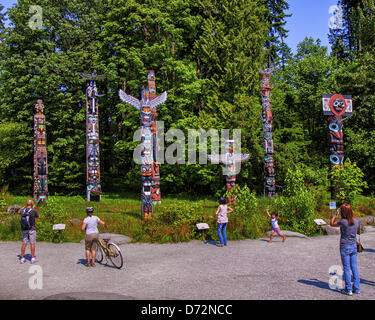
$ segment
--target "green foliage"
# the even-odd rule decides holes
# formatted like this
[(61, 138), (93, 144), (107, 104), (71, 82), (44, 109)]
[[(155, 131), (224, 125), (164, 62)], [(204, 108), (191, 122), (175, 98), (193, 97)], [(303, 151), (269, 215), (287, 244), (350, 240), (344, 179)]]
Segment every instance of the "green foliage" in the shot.
[(298, 46), (296, 54), (291, 56), (284, 67), (279, 69), (272, 80), (275, 88), (272, 92), (272, 100), (274, 119), (275, 173), (277, 181), (284, 181), (288, 170), (296, 165), (304, 168), (304, 172), (309, 172), (320, 171), (323, 167), (329, 168), (328, 161), (328, 133), (327, 120), (322, 111), (322, 95), (335, 90), (332, 75), (337, 67), (337, 62), (336, 58), (328, 55), (327, 48), (321, 45), (321, 41), (310, 38), (305, 38)]
[(162, 205), (157, 207), (157, 211), (153, 215), (152, 219), (142, 222), (142, 229), (140, 230), (143, 234), (143, 239), (146, 235), (146, 239), (154, 243), (154, 241), (163, 243), (168, 242), (178, 242), (189, 241), (195, 238), (197, 234), (196, 230), (197, 230), (196, 224), (202, 222), (203, 216), (202, 207), (202, 203), (198, 202), (183, 201), (179, 201), (177, 205), (176, 204)]
[[(68, 215), (66, 209), (59, 199), (54, 197), (50, 197), (48, 204), (38, 208), (39, 218), (36, 224), (37, 233), (37, 237), (38, 241), (48, 241), (46, 242), (54, 241), (57, 239), (59, 231), (52, 230), (53, 225), (56, 224), (65, 223)], [(65, 231), (62, 231), (61, 237), (60, 241), (64, 241)]]
[(9, 205), (10, 201), (10, 196), (8, 192), (8, 187), (6, 184), (0, 191), (0, 213), (5, 212), (6, 207)]
[(20, 216), (16, 215), (14, 216), (13, 216), (8, 219), (4, 219), (0, 215), (0, 237), (1, 241), (13, 241), (18, 240), (19, 242), (22, 238), (21, 235)]
[(238, 204), (233, 208), (234, 210), (233, 214), (229, 214), (228, 233), (228, 239), (232, 240), (249, 239), (247, 238), (253, 239), (260, 238), (264, 234), (268, 227), (268, 222), (264, 213), (258, 210), (258, 200), (255, 193), (250, 190), (247, 186), (241, 187), (237, 185), (224, 195), (227, 197), (234, 193), (236, 195), (235, 200)]
[[(281, 185), (291, 168), (298, 166), (303, 172), (306, 185), (314, 188), (315, 200), (328, 186), (327, 173), (328, 165), (327, 118), (322, 114), (321, 97), (323, 93), (340, 93), (353, 95), (354, 115), (344, 124), (345, 152), (363, 171), (371, 194), (375, 189), (375, 170), (374, 134), (369, 128), (375, 127), (374, 46), (374, 0), (355, 1), (338, 0), (344, 10), (344, 30), (330, 32), (334, 50), (331, 56), (318, 39), (306, 38), (298, 46), (297, 53), (293, 55), (283, 41), (288, 34), (285, 25), (289, 3), (285, 0), (237, 0), (233, 1), (199, 0), (179, 0), (143, 1), (139, 0), (85, 1), (20, 0), (6, 12), (0, 11), (0, 185), (8, 184), (11, 191), (19, 195), (32, 193), (32, 122), (36, 100), (41, 98), (45, 106), (49, 174), (48, 185), (50, 194), (83, 194), (85, 187), (85, 81), (77, 73), (96, 71), (107, 75), (106, 80), (97, 82), (99, 93), (106, 94), (99, 99), (101, 170), (102, 185), (105, 192), (121, 190), (132, 191), (140, 187), (139, 167), (133, 163), (133, 151), (137, 143), (133, 141), (134, 131), (139, 128), (139, 111), (120, 102), (117, 92), (119, 88), (138, 98), (148, 70), (155, 69), (157, 93), (168, 91), (168, 102), (158, 107), (158, 120), (165, 121), (165, 132), (171, 128), (192, 129), (242, 128), (242, 152), (251, 153), (251, 159), (244, 164), (237, 180), (239, 185), (249, 184), (258, 195), (263, 192), (263, 164), (262, 135), (259, 68), (265, 68), (269, 53), (273, 54), (276, 70), (272, 78), (273, 133), (275, 152), (274, 160), (277, 184)], [(218, 195), (222, 193), (225, 179), (219, 166), (211, 165), (161, 165), (162, 195), (183, 193)], [(43, 28), (34, 30), (29, 27), (29, 6), (37, 4), (43, 7)]]
[(286, 180), (287, 187), (282, 196), (277, 196), (273, 202), (274, 211), (280, 211), (280, 227), (293, 231), (299, 232), (309, 236), (313, 235), (316, 230), (316, 225), (313, 220), (316, 218), (315, 211), (316, 203), (314, 195), (305, 185), (303, 178), (303, 174), (299, 168), (295, 168), (294, 170), (288, 170)]
[(348, 203), (354, 206), (354, 201), (362, 192), (364, 188), (367, 188), (367, 183), (363, 179), (364, 175), (360, 168), (358, 167), (356, 163), (352, 163), (348, 157), (345, 161), (344, 166), (335, 166), (331, 172), (332, 182), (334, 187), (338, 188), (338, 192), (336, 193), (336, 197), (340, 204), (344, 203)]

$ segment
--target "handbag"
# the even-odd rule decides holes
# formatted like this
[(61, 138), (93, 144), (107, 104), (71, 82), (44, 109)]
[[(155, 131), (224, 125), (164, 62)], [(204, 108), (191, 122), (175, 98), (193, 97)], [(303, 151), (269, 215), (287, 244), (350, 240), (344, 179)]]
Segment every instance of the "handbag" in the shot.
[(359, 238), (356, 242), (357, 248), (357, 252), (360, 253), (364, 251), (364, 249), (360, 241), (360, 235)]

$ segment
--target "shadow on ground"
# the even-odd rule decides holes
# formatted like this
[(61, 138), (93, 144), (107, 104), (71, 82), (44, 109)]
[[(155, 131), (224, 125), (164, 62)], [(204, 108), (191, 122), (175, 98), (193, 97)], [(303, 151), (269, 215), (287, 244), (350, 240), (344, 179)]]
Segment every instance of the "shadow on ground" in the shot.
[(301, 283), (307, 285), (318, 287), (318, 288), (327, 290), (335, 292), (341, 293), (341, 291), (336, 289), (332, 289), (330, 288), (328, 283), (326, 282), (321, 281), (317, 279), (312, 279), (308, 280), (298, 280), (298, 283)]
[[(98, 265), (114, 269), (119, 269), (109, 263), (105, 263), (96, 261), (95, 266), (99, 266)], [(78, 259), (78, 260), (76, 264), (81, 264), (85, 266), (86, 268), (87, 266), (86, 267), (86, 262), (87, 260), (85, 259)], [(122, 267), (121, 269), (123, 269)]]
[(203, 243), (206, 244), (213, 245), (215, 246), (219, 243), (217, 241), (213, 240), (207, 240)]
[(371, 286), (375, 286), (375, 282), (363, 279), (360, 279), (360, 283), (363, 284)]
[[(31, 254), (25, 254), (24, 257), (26, 260), (31, 261), (31, 257), (32, 259)], [(21, 260), (21, 255), (17, 255), (18, 259)]]

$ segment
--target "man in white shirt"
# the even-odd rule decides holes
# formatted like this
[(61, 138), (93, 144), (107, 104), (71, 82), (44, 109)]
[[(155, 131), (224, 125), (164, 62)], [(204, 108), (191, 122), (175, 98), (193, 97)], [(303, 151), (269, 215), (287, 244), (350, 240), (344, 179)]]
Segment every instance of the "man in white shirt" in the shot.
[(90, 252), (91, 254), (91, 266), (95, 266), (96, 251), (98, 238), (99, 238), (99, 232), (97, 226), (99, 222), (100, 226), (105, 224), (105, 222), (101, 220), (96, 216), (93, 216), (94, 209), (91, 207), (86, 207), (87, 217), (83, 220), (82, 229), (84, 231), (86, 231), (85, 241), (86, 259), (87, 260), (86, 267), (90, 266)]

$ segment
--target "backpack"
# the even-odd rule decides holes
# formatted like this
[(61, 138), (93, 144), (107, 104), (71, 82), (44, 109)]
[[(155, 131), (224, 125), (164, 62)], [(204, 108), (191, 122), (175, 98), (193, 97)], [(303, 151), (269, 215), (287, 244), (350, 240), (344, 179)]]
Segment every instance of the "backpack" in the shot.
[(26, 231), (31, 229), (30, 222), (30, 217), (29, 213), (30, 213), (32, 209), (28, 208), (24, 208), (21, 215), (21, 229)]

